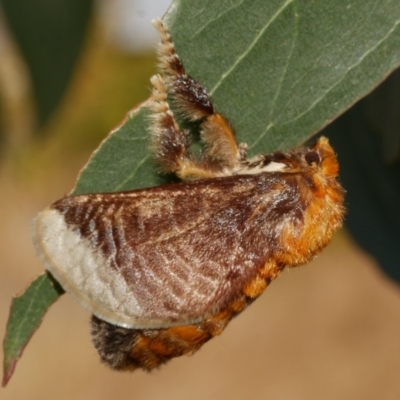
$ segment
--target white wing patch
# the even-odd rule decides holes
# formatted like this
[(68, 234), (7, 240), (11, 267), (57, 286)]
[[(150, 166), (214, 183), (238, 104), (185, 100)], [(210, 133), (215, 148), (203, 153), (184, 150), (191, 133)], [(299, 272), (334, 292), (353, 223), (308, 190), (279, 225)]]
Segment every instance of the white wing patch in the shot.
[(64, 217), (60, 212), (54, 209), (48, 208), (36, 216), (32, 223), (32, 237), (37, 253), (47, 268), (54, 276), (64, 289), (68, 292), (85, 308), (98, 317), (110, 323), (124, 327), (140, 329), (165, 327), (165, 321), (151, 320), (146, 318), (132, 291), (121, 274), (116, 269), (111, 268), (107, 260), (93, 249), (88, 239), (84, 238), (65, 222)]
[(275, 162), (273, 161), (263, 166), (262, 165), (252, 166), (254, 167), (247, 166), (236, 171), (235, 172), (239, 175), (258, 174), (268, 172), (282, 172), (289, 167), (285, 163)]

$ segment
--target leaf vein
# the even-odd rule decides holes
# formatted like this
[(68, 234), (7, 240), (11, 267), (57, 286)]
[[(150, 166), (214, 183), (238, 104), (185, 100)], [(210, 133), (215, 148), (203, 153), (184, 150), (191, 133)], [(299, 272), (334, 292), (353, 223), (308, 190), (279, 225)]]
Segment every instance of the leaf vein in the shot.
[(241, 54), (227, 71), (221, 75), (221, 77), (218, 81), (210, 91), (210, 95), (212, 96), (218, 88), (223, 82), (234, 70), (247, 55), (254, 47), (267, 29), (279, 16), (294, 0), (287, 0), (277, 11), (272, 17), (264, 26), (256, 36), (253, 41), (247, 49)]
[(369, 49), (354, 63), (347, 70), (340, 78), (325, 91), (323, 95), (319, 96), (308, 108), (298, 115), (290, 120), (281, 125), (283, 126), (293, 122), (299, 119), (309, 112), (329, 94), (333, 89), (339, 85), (352, 70), (361, 64), (366, 57), (370, 54), (391, 35), (395, 31), (397, 27), (400, 23), (400, 19), (395, 21), (394, 25), (382, 39), (376, 42), (376, 44)]
[(225, 10), (221, 13), (216, 16), (216, 17), (211, 19), (204, 25), (192, 35), (190, 39), (192, 40), (197, 36), (212, 23), (215, 21), (219, 19), (224, 15), (228, 13), (241, 5), (244, 1), (245, 0), (240, 0), (238, 3), (231, 7)]
[(135, 169), (128, 175), (126, 179), (120, 182), (120, 184), (115, 187), (115, 191), (118, 191), (122, 189), (126, 183), (134, 177), (137, 171), (150, 157), (151, 156), (145, 156), (141, 161), (137, 163)]

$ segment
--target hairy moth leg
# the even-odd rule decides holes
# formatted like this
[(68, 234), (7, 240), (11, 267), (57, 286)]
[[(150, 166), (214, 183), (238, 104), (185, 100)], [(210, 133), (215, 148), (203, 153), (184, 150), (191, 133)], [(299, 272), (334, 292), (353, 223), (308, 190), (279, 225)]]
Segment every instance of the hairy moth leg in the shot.
[(238, 145), (236, 141), (235, 134), (227, 119), (215, 111), (209, 95), (198, 81), (186, 74), (184, 66), (176, 53), (175, 48), (168, 30), (161, 20), (153, 20), (153, 24), (160, 33), (161, 41), (158, 49), (159, 63), (160, 69), (169, 88), (168, 91), (182, 116), (191, 121), (197, 121), (202, 120), (200, 127), (202, 141), (206, 144), (206, 149), (204, 155), (205, 160), (209, 162), (217, 162), (221, 168), (227, 169), (231, 169), (238, 166), (245, 158), (247, 146), (243, 144)]
[(218, 176), (218, 168), (214, 165), (201, 160), (197, 160), (190, 154), (189, 147), (190, 146), (189, 135), (187, 131), (180, 129), (168, 104), (167, 99), (167, 91), (166, 86), (162, 77), (158, 75), (151, 77), (151, 82), (153, 86), (152, 99), (150, 106), (152, 112), (150, 129), (152, 136), (152, 145), (155, 159), (162, 168), (164, 172), (171, 173), (175, 173), (182, 179), (187, 179), (212, 178)]

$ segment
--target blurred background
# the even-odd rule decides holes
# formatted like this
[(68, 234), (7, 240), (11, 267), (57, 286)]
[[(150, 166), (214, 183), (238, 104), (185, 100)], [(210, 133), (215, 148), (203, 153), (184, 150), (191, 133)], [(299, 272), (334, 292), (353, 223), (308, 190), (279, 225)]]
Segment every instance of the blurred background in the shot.
[[(398, 285), (382, 271), (375, 259), (360, 249), (344, 229), (336, 237), (326, 251), (308, 266), (285, 272), (252, 307), (231, 323), (222, 336), (213, 340), (194, 356), (177, 359), (154, 373), (116, 373), (101, 365), (89, 335), (89, 315), (66, 294), (51, 309), (26, 349), (7, 388), (0, 390), (0, 399), (188, 399), (218, 398), (325, 399), (400, 399), (400, 294)], [(126, 112), (149, 96), (149, 77), (155, 72), (154, 46), (158, 38), (150, 23), (152, 18), (164, 15), (170, 1), (120, 0), (108, 1), (72, 0), (45, 1), (1, 0), (0, 5), (0, 281), (0, 325), (5, 328), (12, 296), (22, 291), (44, 269), (34, 253), (30, 237), (30, 221), (37, 212), (70, 191), (78, 173), (93, 151), (112, 128), (122, 121)]]

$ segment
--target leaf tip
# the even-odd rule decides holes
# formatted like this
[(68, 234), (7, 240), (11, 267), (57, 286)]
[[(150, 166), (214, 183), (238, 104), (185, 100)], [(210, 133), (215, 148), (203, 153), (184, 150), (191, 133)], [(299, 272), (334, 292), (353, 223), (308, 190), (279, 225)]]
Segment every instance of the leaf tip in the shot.
[(6, 387), (13, 374), (19, 357), (12, 359), (7, 358), (5, 354), (4, 358), (3, 367), (2, 388)]

